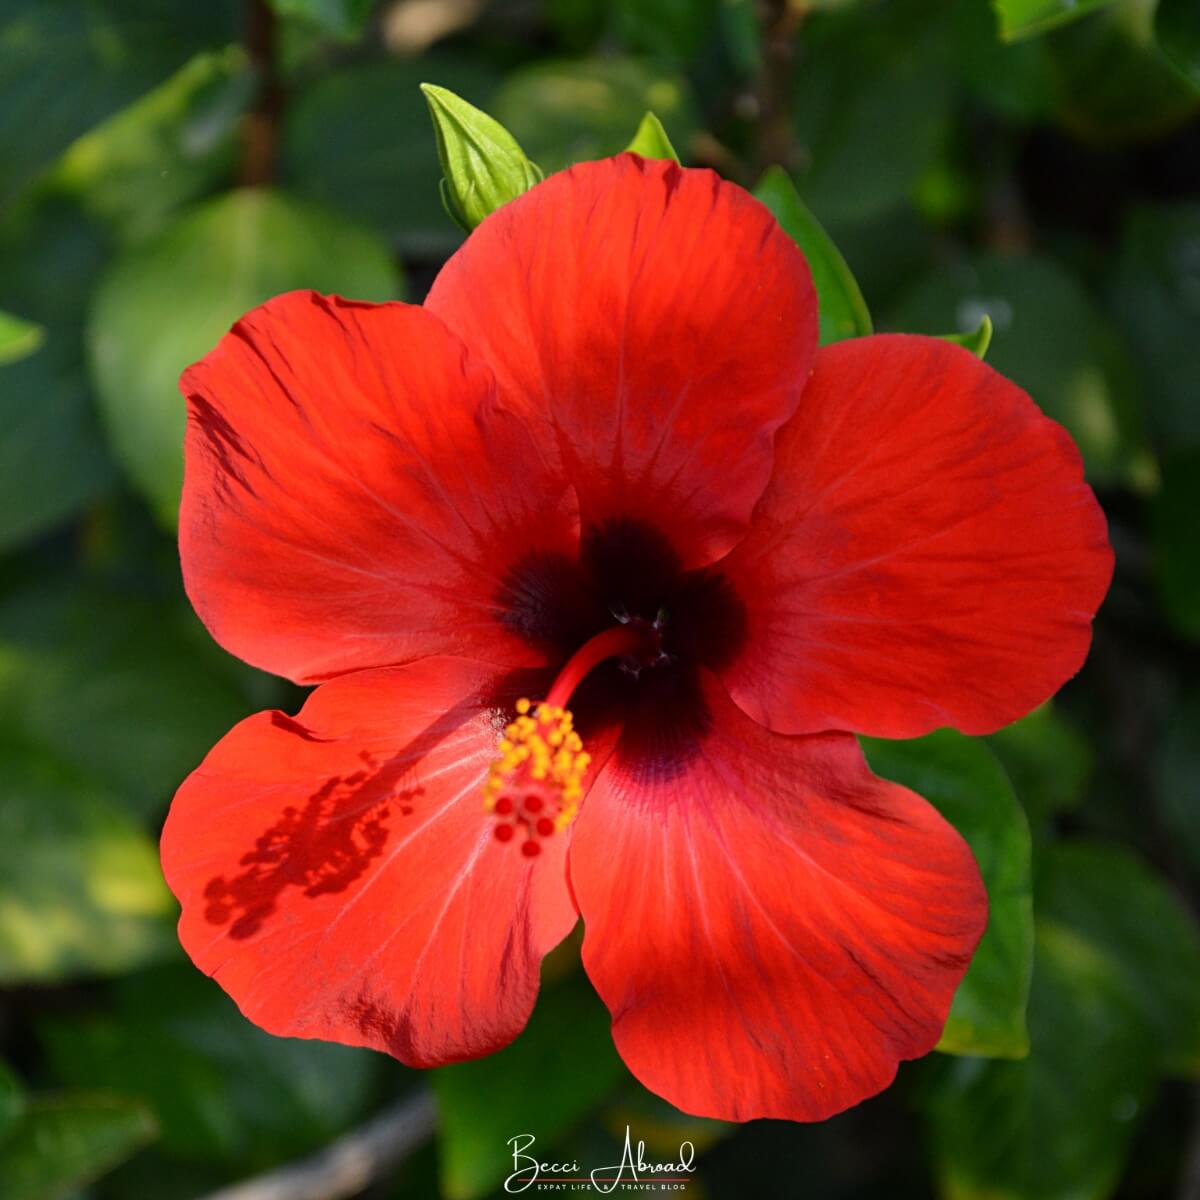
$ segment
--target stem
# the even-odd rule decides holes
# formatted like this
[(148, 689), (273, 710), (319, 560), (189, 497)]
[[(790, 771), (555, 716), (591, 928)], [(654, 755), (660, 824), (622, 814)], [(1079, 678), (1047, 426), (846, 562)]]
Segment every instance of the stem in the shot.
[(241, 186), (263, 186), (271, 183), (275, 172), (279, 125), (284, 103), (284, 94), (276, 63), (278, 25), (274, 11), (267, 0), (248, 0), (246, 35), (246, 46), (251, 65), (257, 77), (258, 90), (254, 105), (244, 118), (242, 134), (242, 155), (238, 176)]
[(796, 152), (791, 112), (792, 102), (795, 39), (804, 14), (804, 6), (792, 0), (760, 0), (760, 27), (762, 31), (762, 67), (758, 88), (758, 122), (756, 142), (756, 153), (759, 171), (777, 163), (790, 171), (795, 165)]
[(1194, 1086), (1192, 1090), (1193, 1098), (1193, 1118), (1187, 1139), (1182, 1167), (1175, 1200), (1194, 1200), (1200, 1193), (1200, 1087)]
[(436, 1110), (432, 1095), (427, 1089), (423, 1089), (360, 1127), (342, 1136), (310, 1158), (284, 1166), (210, 1194), (205, 1200), (341, 1200), (358, 1195), (371, 1184), (388, 1176), (433, 1134), (436, 1121)]
[(549, 705), (565, 708), (572, 694), (589, 672), (601, 663), (613, 657), (644, 655), (657, 648), (657, 635), (647, 626), (631, 622), (610, 628), (590, 639), (571, 657), (559, 673), (547, 694), (545, 702)]

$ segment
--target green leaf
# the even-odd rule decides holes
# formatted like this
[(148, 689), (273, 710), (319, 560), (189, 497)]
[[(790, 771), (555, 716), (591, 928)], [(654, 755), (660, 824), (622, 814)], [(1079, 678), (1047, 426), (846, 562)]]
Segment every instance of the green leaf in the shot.
[(250, 702), (185, 604), (154, 601), (125, 589), (107, 588), (62, 571), (0, 595), (0, 724), (13, 737), (39, 748), (121, 798), (126, 807), (147, 818), (159, 817), (176, 787), (218, 739), (250, 710)]
[(539, 1151), (546, 1150), (609, 1094), (624, 1072), (611, 1040), (609, 1015), (580, 972), (558, 983), (544, 987), (528, 1027), (511, 1046), (488, 1058), (438, 1069), (431, 1077), (439, 1106), (442, 1188), (449, 1200), (468, 1200), (490, 1194), (511, 1169), (511, 1156), (505, 1161), (508, 1139), (521, 1132), (535, 1135)]
[(1081, 449), (1091, 481), (1144, 483), (1148, 464), (1136, 377), (1123, 342), (1083, 288), (1054, 261), (1033, 256), (981, 255), (931, 273), (889, 312), (886, 327), (939, 335), (944, 329), (975, 330), (987, 314), (995, 327), (988, 353), (991, 365), (1024, 388), (1047, 414), (1064, 424)]
[(1165, 447), (1200, 446), (1200, 357), (1196, 353), (1196, 331), (1200, 323), (1200, 204), (1182, 204), (1170, 207), (1135, 209), (1123, 232), (1117, 267), (1110, 290), (1113, 308), (1121, 322), (1145, 381), (1150, 431)]
[(239, 190), (191, 210), (149, 242), (120, 255), (102, 279), (94, 298), (88, 338), (93, 378), (114, 453), (165, 525), (175, 521), (182, 478), (182, 442), (186, 412), (177, 386), (181, 371), (205, 354), (243, 313), (280, 292), (303, 287), (381, 302), (397, 295), (401, 285), (387, 248), (376, 237), (328, 213), (269, 190)]
[(11, 743), (0, 745), (5, 794), (0, 811), (0, 983), (49, 982), (88, 975), (119, 972), (174, 951), (174, 904), (161, 877), (155, 844), (110, 795), (47, 756)]
[(168, 77), (197, 51), (230, 43), (238, 37), (237, 5), (231, 0), (181, 5), (175, 0), (106, 0), (102, 5), (83, 0), (8, 0), (0, 17), (0, 159), (0, 211), (82, 134)]
[(445, 88), (423, 83), (420, 88), (426, 99), (433, 122), (443, 175), (441, 187), (449, 215), (466, 230), (472, 229), (497, 208), (525, 192), (543, 178), (540, 168), (528, 158), (515, 139), (499, 122)]
[(1193, 88), (1200, 89), (1200, 6), (1193, 0), (1158, 0), (1155, 18), (1155, 30), (1157, 41), (1163, 52), (1173, 65)]
[(492, 100), (493, 113), (548, 173), (562, 170), (576, 162), (601, 158), (621, 152), (647, 109), (659, 116), (674, 145), (682, 147), (685, 158), (697, 125), (688, 85), (680, 76), (635, 60), (618, 58), (586, 59), (536, 62), (508, 75)]
[(1151, 510), (1155, 576), (1159, 594), (1168, 620), (1178, 633), (1194, 641), (1200, 641), (1200, 552), (1196, 538), (1196, 521), (1200, 508), (1200, 446), (1168, 455), (1161, 463), (1162, 483)]
[(24, 1111), (26, 1102), (24, 1090), (20, 1081), (7, 1064), (0, 1060), (0, 1144), (14, 1126)]
[(152, 1116), (140, 1105), (123, 1098), (103, 1095), (70, 1095), (59, 1097), (40, 1097), (30, 1102), (15, 1128), (0, 1145), (0, 1194), (7, 1200), (57, 1200), (68, 1196), (131, 1156), (155, 1137), (156, 1130)]
[(1200, 795), (1200, 691), (1192, 691), (1176, 706), (1169, 723), (1156, 765), (1156, 797), (1169, 833), (1177, 845), (1189, 858), (1194, 869), (1200, 871), (1200, 823), (1196, 819), (1196, 797)]
[(694, 58), (711, 36), (721, 0), (613, 0), (610, 5), (618, 38), (631, 53), (665, 59), (684, 65)]
[(1155, 876), (1127, 852), (1112, 846), (1065, 842), (1048, 848), (1038, 864), (1036, 895), (1037, 927), (1034, 976), (1029, 1009), (1031, 1055), (1019, 1064), (964, 1059), (946, 1070), (929, 1097), (937, 1171), (942, 1194), (955, 1200), (1102, 1200), (1111, 1194), (1124, 1165), (1134, 1127), (1163, 1071), (1200, 1068), (1200, 944), (1194, 924)]
[(943, 335), (943, 339), (963, 347), (969, 350), (982, 360), (985, 358), (992, 339), (993, 327), (990, 316), (985, 312), (981, 318), (978, 326), (974, 331), (955, 334)]
[(74, 1088), (110, 1087), (144, 1104), (157, 1117), (164, 1151), (189, 1161), (218, 1161), (249, 1169), (263, 1168), (321, 1145), (364, 1116), (386, 1059), (365, 1050), (309, 1040), (273, 1037), (249, 1023), (217, 985), (188, 965), (162, 967), (123, 978), (113, 988), (112, 1003), (103, 1014), (46, 1017), (37, 1026), (57, 1080)]
[(931, 802), (968, 842), (979, 866), (988, 895), (990, 921), (956, 996), (938, 1048), (948, 1053), (1020, 1058), (1028, 1050), (1025, 1016), (1033, 952), (1033, 927), (1031, 901), (1030, 841), (1029, 828), (1004, 771), (984, 743), (947, 729), (913, 741), (862, 740), (872, 769), (884, 777), (906, 785)]
[(0, 366), (20, 360), (35, 352), (44, 341), (45, 331), (41, 326), (4, 312), (0, 310)]
[(843, 226), (873, 219), (908, 203), (924, 172), (936, 161), (948, 136), (954, 114), (953, 55), (948, 23), (941, 19), (938, 5), (860, 5), (816, 17), (804, 26), (804, 67), (796, 71), (792, 110), (797, 138), (804, 151), (803, 164), (795, 171), (795, 181), (807, 204), (839, 236)]
[(996, 15), (984, 3), (952, 4), (945, 14), (955, 33), (955, 67), (961, 86), (982, 100), (988, 108), (1013, 124), (1022, 125), (1052, 118), (1053, 96), (1043, 40), (1004, 41), (997, 36)]
[(1022, 719), (998, 731), (986, 740), (1000, 759), (1034, 825), (1059, 813), (1075, 809), (1082, 802), (1084, 791), (1094, 766), (1094, 756), (1088, 740), (1062, 717), (1052, 703), (1048, 702)]
[(1045, 39), (1057, 120), (1076, 136), (1103, 145), (1158, 138), (1181, 126), (1200, 110), (1200, 93), (1180, 76), (1157, 42), (1154, 33), (1154, 0), (1117, 0), (1088, 20), (1074, 24)]
[(500, 76), (487, 61), (435, 51), (412, 61), (395, 59), (351, 66), (322, 75), (295, 95), (286, 112), (282, 158), (286, 182), (293, 193), (328, 206), (353, 219), (371, 226), (406, 253), (433, 260), (447, 256), (461, 240), (461, 232), (448, 222), (434, 183), (441, 173), (436, 140), (430, 137), (428, 108), (418, 85), (428, 75), (460, 94), (489, 96)]
[(82, 341), (82, 306), (103, 258), (105, 247), (101, 234), (74, 206), (58, 197), (14, 210), (0, 226), (0, 291), (7, 303), (47, 331), (40, 351), (4, 367), (0, 387), (0, 550), (8, 550), (57, 526), (110, 489), (116, 477), (96, 418), (85, 375)]
[(1114, 0), (991, 0), (998, 16), (1001, 36), (1007, 40), (1021, 39), (1037, 35), (1111, 4)]
[(1086, 939), (1113, 967), (1139, 1012), (1139, 1024), (1152, 1031), (1143, 1041), (1140, 1054), (1164, 1073), (1200, 1074), (1200, 929), (1165, 883), (1132, 854), (1115, 845), (1077, 842), (1059, 845), (1038, 870), (1036, 896), (1039, 921), (1066, 928)]
[(375, 0), (269, 0), (273, 7), (280, 16), (304, 21), (335, 37), (346, 39), (357, 37), (361, 33)]
[(740, 1128), (737, 1124), (687, 1114), (648, 1090), (630, 1076), (623, 1086), (619, 1086), (612, 1100), (604, 1109), (603, 1124), (622, 1139), (626, 1128), (636, 1132), (636, 1138), (645, 1142), (650, 1153), (664, 1161), (670, 1161), (684, 1141), (691, 1142), (700, 1156), (723, 1140), (736, 1134)]
[(929, 1102), (934, 1162), (941, 1197), (956, 1200), (1105, 1200), (1111, 1193), (1123, 1168), (1136, 1118), (1149, 1098), (1153, 1082), (1152, 1067), (1144, 1054), (1143, 1031), (1123, 982), (1111, 964), (1082, 938), (1064, 928), (1039, 924), (1029, 1014), (1031, 1053), (1024, 1061), (1010, 1062), (971, 1059), (945, 1060), (941, 1079)]
[(163, 227), (170, 215), (232, 173), (239, 121), (253, 94), (253, 77), (239, 46), (197, 56), (164, 83), (72, 144), (47, 180), (46, 186), (77, 197), (82, 208), (125, 240), (142, 239)]
[(725, 0), (720, 6), (717, 15), (719, 35), (722, 41), (724, 51), (736, 73), (743, 78), (749, 78), (759, 75), (762, 69), (762, 58), (761, 13), (753, 0)]
[(647, 112), (641, 121), (634, 137), (625, 149), (645, 158), (671, 160), (679, 164), (680, 160), (659, 118), (652, 112)]
[(848, 338), (872, 333), (871, 317), (854, 276), (835, 245), (818, 221), (804, 204), (791, 180), (782, 168), (775, 166), (766, 169), (753, 194), (770, 209), (783, 229), (797, 244), (807, 260), (817, 292), (821, 345)]
[(609, 14), (609, 0), (544, 0), (541, 6), (542, 16), (553, 34), (555, 42), (567, 47), (573, 51), (584, 51), (594, 44), (603, 35)]

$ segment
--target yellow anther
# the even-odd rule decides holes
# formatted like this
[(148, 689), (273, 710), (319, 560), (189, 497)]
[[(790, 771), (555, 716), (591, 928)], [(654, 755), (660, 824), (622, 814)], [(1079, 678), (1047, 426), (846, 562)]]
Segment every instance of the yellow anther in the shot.
[(492, 812), (502, 800), (501, 813), (513, 812), (514, 818), (523, 811), (549, 818), (560, 831), (574, 818), (583, 794), (583, 780), (591, 760), (573, 726), (573, 717), (570, 711), (558, 706), (521, 699), (516, 704), (517, 717), (506, 728), (499, 742), (497, 756), (491, 765), (484, 787), (485, 807)]

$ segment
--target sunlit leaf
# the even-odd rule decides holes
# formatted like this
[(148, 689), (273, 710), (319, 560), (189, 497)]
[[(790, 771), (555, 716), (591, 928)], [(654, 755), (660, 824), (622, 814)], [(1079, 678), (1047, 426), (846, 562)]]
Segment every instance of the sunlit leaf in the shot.
[(472, 229), (497, 208), (520, 195), (542, 179), (542, 171), (527, 156), (509, 132), (495, 119), (447, 89), (427, 83), (421, 85), (432, 118), (443, 176), (440, 187), (449, 215), (466, 230)]
[(161, 227), (169, 215), (232, 172), (238, 122), (253, 93), (253, 80), (241, 48), (230, 47), (222, 51), (198, 55), (164, 83), (75, 142), (49, 177), (47, 185), (78, 197), (80, 207), (128, 240), (144, 237)]
[(686, 157), (697, 124), (687, 83), (674, 74), (631, 59), (597, 58), (538, 62), (510, 74), (493, 97), (490, 110), (548, 174), (580, 161), (596, 159), (620, 152), (648, 109), (658, 115), (674, 144)]
[(647, 112), (639, 125), (635, 135), (625, 149), (638, 154), (645, 158), (671, 160), (679, 162), (679, 158), (661, 122), (653, 112)]
[(799, 246), (809, 265), (817, 293), (821, 345), (847, 338), (866, 335), (872, 332), (871, 316), (854, 277), (839, 251), (815, 217), (804, 204), (787, 174), (780, 167), (770, 167), (765, 173), (753, 192), (773, 213), (783, 229)]
[(32, 1099), (13, 1129), (0, 1144), (0, 1194), (7, 1200), (61, 1200), (117, 1165), (153, 1139), (157, 1131), (152, 1116), (143, 1106), (121, 1097), (99, 1094), (91, 1096), (81, 1094)]
[(981, 359), (985, 358), (992, 339), (993, 327), (990, 316), (986, 312), (981, 317), (978, 327), (973, 331), (947, 335), (943, 335), (944, 339), (969, 350)]
[(467, 1200), (491, 1194), (513, 1167), (508, 1139), (520, 1133), (534, 1134), (539, 1152), (545, 1150), (607, 1096), (624, 1072), (609, 1035), (609, 1015), (582, 975), (578, 973), (543, 989), (530, 1024), (511, 1046), (488, 1058), (438, 1069), (432, 1076), (440, 1117), (441, 1176), (444, 1194), (454, 1200)]
[(0, 366), (20, 360), (35, 352), (43, 342), (45, 335), (44, 329), (40, 326), (0, 310)]
[(983, 743), (946, 729), (924, 738), (908, 741), (862, 740), (872, 769), (884, 777), (903, 784), (929, 800), (963, 836), (972, 849), (988, 892), (989, 924), (956, 996), (938, 1048), (949, 1053), (1020, 1058), (1028, 1049), (1025, 1019), (1033, 949), (1029, 832), (1026, 820), (1001, 766)]
[(173, 951), (175, 907), (161, 876), (155, 843), (111, 795), (44, 754), (11, 742), (0, 746), (0, 761), (3, 765), (3, 802), (0, 806), (0, 983), (49, 982), (86, 975), (120, 972)]
[(999, 20), (1000, 34), (1007, 39), (1018, 39), (1037, 35), (1111, 4), (1114, 0), (991, 0)]
[(224, 45), (238, 37), (237, 4), (232, 0), (208, 0), (204, 3), (179, 4), (176, 0), (106, 0), (102, 5), (83, 0), (8, 0), (0, 14), (0, 114), (0, 210), (61, 153), (73, 140), (162, 81), (199, 50)]
[(240, 315), (279, 292), (305, 287), (375, 301), (396, 297), (401, 286), (388, 251), (375, 236), (330, 214), (271, 191), (242, 190), (225, 195), (187, 213), (149, 242), (135, 247), (116, 260), (104, 276), (94, 298), (89, 333), (91, 367), (109, 437), (118, 459), (164, 523), (174, 523), (182, 480), (182, 444), (186, 411), (177, 385), (181, 371), (210, 350)]

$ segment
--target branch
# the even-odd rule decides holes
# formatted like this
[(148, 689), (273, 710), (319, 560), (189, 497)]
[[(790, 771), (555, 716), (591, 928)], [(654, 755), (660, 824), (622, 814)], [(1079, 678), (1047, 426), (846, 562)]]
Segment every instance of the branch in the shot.
[(1176, 1194), (1177, 1200), (1194, 1200), (1200, 1193), (1200, 1087), (1193, 1087), (1193, 1100), (1194, 1116), (1184, 1150), (1184, 1156), (1178, 1188)]
[(374, 1182), (388, 1176), (433, 1134), (436, 1122), (436, 1111), (432, 1093), (423, 1089), (339, 1138), (310, 1158), (284, 1166), (210, 1194), (205, 1200), (343, 1200), (357, 1195)]
[(276, 63), (277, 19), (268, 0), (248, 0), (246, 39), (247, 54), (257, 78), (257, 95), (253, 108), (245, 115), (242, 134), (242, 153), (238, 181), (244, 186), (262, 186), (270, 183), (274, 175), (279, 124), (283, 109), (284, 94)]
[(794, 167), (796, 154), (791, 113), (796, 37), (807, 8), (796, 0), (759, 0), (762, 64), (757, 92), (758, 120), (756, 154), (759, 170), (773, 164), (779, 164), (790, 170)]

